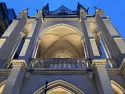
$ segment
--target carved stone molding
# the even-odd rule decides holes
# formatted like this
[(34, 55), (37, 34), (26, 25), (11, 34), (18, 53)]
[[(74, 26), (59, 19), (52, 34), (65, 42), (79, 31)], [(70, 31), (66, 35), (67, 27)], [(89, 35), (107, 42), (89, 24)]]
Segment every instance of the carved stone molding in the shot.
[(92, 62), (92, 66), (97, 65), (105, 65), (106, 63), (106, 59), (96, 59), (98, 60), (93, 60)]
[(62, 75), (81, 75), (79, 74), (83, 75), (81, 74), (87, 74), (86, 70), (84, 69), (47, 69), (35, 68), (31, 68), (33, 69), (29, 69), (29, 72), (34, 75), (39, 75), (44, 74), (55, 75), (53, 74), (57, 75), (56, 74), (60, 75), (64, 74)]
[(107, 69), (108, 74), (113, 75), (121, 74), (121, 72), (119, 68), (109, 68), (111, 69)]
[(20, 32), (21, 37), (24, 37), (26, 35), (22, 32)]
[(26, 60), (13, 60), (9, 63), (12, 64), (14, 66), (21, 66), (25, 71), (27, 69), (27, 65), (25, 61)]
[(55, 21), (79, 21), (79, 18), (44, 18), (44, 22)]
[(99, 14), (104, 15), (104, 11), (100, 9), (96, 9), (96, 14)]
[(95, 69), (96, 69), (97, 66), (105, 66), (106, 62), (106, 60), (104, 59), (96, 59), (98, 60), (93, 60), (92, 63), (92, 68)]
[(10, 74), (11, 70), (12, 69), (0, 69), (0, 76), (8, 76)]

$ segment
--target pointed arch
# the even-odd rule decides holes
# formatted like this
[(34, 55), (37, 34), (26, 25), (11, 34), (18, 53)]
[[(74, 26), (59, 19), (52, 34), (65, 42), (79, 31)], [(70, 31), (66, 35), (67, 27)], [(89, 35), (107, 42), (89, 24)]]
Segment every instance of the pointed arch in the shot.
[(0, 94), (2, 94), (2, 92), (6, 83), (6, 80), (5, 80), (1, 82), (0, 85)]
[(119, 84), (115, 81), (113, 80), (109, 81), (111, 82), (111, 85), (115, 92), (115, 94), (125, 94), (125, 89)]
[[(83, 51), (84, 46), (82, 42), (80, 41), (83, 39), (83, 35), (81, 31), (77, 28), (71, 25), (60, 23), (61, 24), (56, 24), (48, 27), (41, 31), (40, 32), (38, 38), (41, 42), (39, 44), (37, 52), (36, 58), (50, 58), (49, 54), (50, 55), (52, 55), (52, 52), (56, 52), (57, 49), (63, 48), (68, 49), (66, 48), (70, 49), (69, 51), (69, 52), (62, 51), (62, 52), (58, 54), (63, 58), (64, 58), (62, 54), (66, 54), (69, 53), (71, 49), (72, 53), (73, 52), (72, 54), (76, 53), (75, 54), (76, 57), (73, 58), (81, 58), (85, 57), (84, 50)], [(64, 57), (67, 58), (69, 57)], [(68, 55), (64, 55), (66, 56)]]
[(62, 27), (66, 27), (65, 28), (74, 30), (76, 34), (77, 34), (81, 37), (83, 37), (83, 34), (80, 30), (73, 26), (68, 24), (60, 23), (61, 24), (56, 24), (48, 27), (46, 28), (41, 32), (40, 33), (38, 37), (39, 40), (44, 34), (46, 34), (47, 31), (54, 28), (62, 26)]
[[(75, 86), (66, 81), (60, 80), (55, 80), (57, 81), (53, 81), (48, 84), (48, 89), (49, 93), (50, 91), (55, 89), (56, 88), (60, 88), (64, 89), (68, 91), (72, 94), (86, 94), (84, 92)], [(45, 85), (41, 87), (32, 94), (40, 94), (44, 92), (43, 89), (45, 86)]]

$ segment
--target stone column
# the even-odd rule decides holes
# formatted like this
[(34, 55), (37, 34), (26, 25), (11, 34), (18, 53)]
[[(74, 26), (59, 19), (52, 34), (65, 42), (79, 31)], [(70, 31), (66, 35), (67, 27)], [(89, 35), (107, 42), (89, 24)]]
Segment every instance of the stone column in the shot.
[(36, 58), (38, 49), (40, 44), (41, 40), (37, 40), (37, 41), (33, 50), (32, 57), (32, 58)]
[(27, 41), (28, 42), (23, 44), (26, 46), (23, 46), (23, 47), (20, 54), (19, 59), (24, 59), (28, 64), (29, 62), (29, 60), (32, 56), (34, 49), (34, 48), (36, 45), (37, 39), (38, 41), (38, 36), (42, 21), (42, 12), (41, 11), (37, 13), (37, 17), (35, 21), (34, 20), (34, 25), (32, 31), (31, 33), (30, 31), (30, 33), (26, 39)]
[(86, 51), (86, 58), (92, 58), (90, 59), (100, 58), (100, 54), (98, 48), (97, 49), (97, 44), (96, 43), (93, 35), (91, 30), (87, 19), (86, 16), (87, 13), (82, 9), (80, 11), (80, 21), (82, 25), (83, 29), (84, 39), (83, 38), (84, 42), (84, 46)]
[(6, 62), (9, 58), (10, 60), (18, 46), (19, 42), (20, 44), (21, 37), (22, 39), (21, 33), (26, 21), (26, 17), (25, 13), (22, 13), (22, 15), (19, 15), (15, 21), (14, 19), (12, 23), (7, 30), (5, 32), (1, 38), (0, 41), (2, 41), (2, 44), (0, 45), (1, 47), (0, 54), (0, 58), (1, 64), (0, 62), (0, 67), (4, 67), (4, 62)]
[[(96, 20), (98, 24), (99, 28), (102, 34), (102, 36), (105, 42), (105, 44), (109, 50), (109, 52), (111, 56), (111, 58), (113, 58), (117, 63), (117, 67), (119, 67), (123, 59), (123, 56), (121, 51), (123, 51), (124, 54), (125, 50), (125, 49), (122, 48), (125, 47), (125, 43), (120, 39), (119, 38), (118, 39), (119, 35), (115, 28), (114, 29), (112, 25), (109, 21), (109, 18), (105, 16), (104, 17), (104, 13), (103, 10), (97, 9), (96, 10), (96, 17), (95, 15), (96, 19)], [(122, 44), (124, 46), (119, 46)]]
[(109, 77), (106, 70), (105, 65), (106, 60), (93, 60), (93, 62), (92, 66), (94, 70), (94, 74), (97, 86), (98, 90), (98, 93), (101, 94), (114, 94), (114, 90), (112, 88)]
[(26, 67), (27, 67), (25, 61), (23, 60), (12, 60), (12, 62), (11, 63), (13, 68), (12, 69), (10, 73), (4, 88), (2, 94), (19, 94), (21, 86), (25, 73)]
[(87, 46), (86, 40), (84, 39), (80, 41), (83, 43), (83, 44), (85, 56), (85, 58), (89, 58), (89, 52)]
[(91, 54), (92, 50), (90, 46), (90, 41), (88, 39), (87, 28), (86, 28), (84, 20), (87, 20), (86, 15), (88, 13), (84, 12), (86, 11), (81, 8), (80, 11), (80, 18), (79, 23), (80, 21), (83, 28), (83, 31), (82, 31), (84, 35), (84, 38), (82, 39), (82, 43), (85, 43), (83, 44), (84, 46), (85, 51), (86, 55), (86, 58), (90, 58), (92, 56), (92, 52)]

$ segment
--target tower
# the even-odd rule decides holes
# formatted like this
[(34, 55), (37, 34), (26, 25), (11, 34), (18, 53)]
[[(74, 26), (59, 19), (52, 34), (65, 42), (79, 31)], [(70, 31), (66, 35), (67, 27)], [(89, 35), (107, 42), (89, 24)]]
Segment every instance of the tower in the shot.
[(4, 94), (66, 94), (125, 94), (125, 58), (124, 60), (125, 53), (125, 43), (123, 39), (120, 35), (117, 30), (112, 24), (109, 17), (105, 16), (104, 11), (96, 7), (95, 8), (95, 15), (88, 15), (88, 10), (78, 3), (77, 10), (73, 11), (67, 8), (63, 5), (54, 11), (50, 11), (48, 4), (38, 11), (37, 12), (36, 16), (28, 16), (28, 9), (19, 12), (18, 17), (14, 20), (6, 31), (0, 39), (0, 81), (1, 81), (0, 85), (1, 93)]

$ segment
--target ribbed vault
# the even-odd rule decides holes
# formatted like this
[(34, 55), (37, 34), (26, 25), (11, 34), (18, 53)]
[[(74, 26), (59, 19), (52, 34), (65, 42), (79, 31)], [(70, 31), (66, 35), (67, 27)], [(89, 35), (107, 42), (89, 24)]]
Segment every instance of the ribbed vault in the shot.
[(79, 58), (84, 57), (84, 50), (83, 45), (81, 41), (81, 40), (83, 36), (80, 32), (80, 31), (75, 28), (68, 25), (67, 25), (59, 24), (61, 25), (57, 25), (50, 27), (52, 28), (47, 29), (41, 34), (39, 39), (40, 39), (41, 42), (40, 42), (37, 55), (37, 58)]

